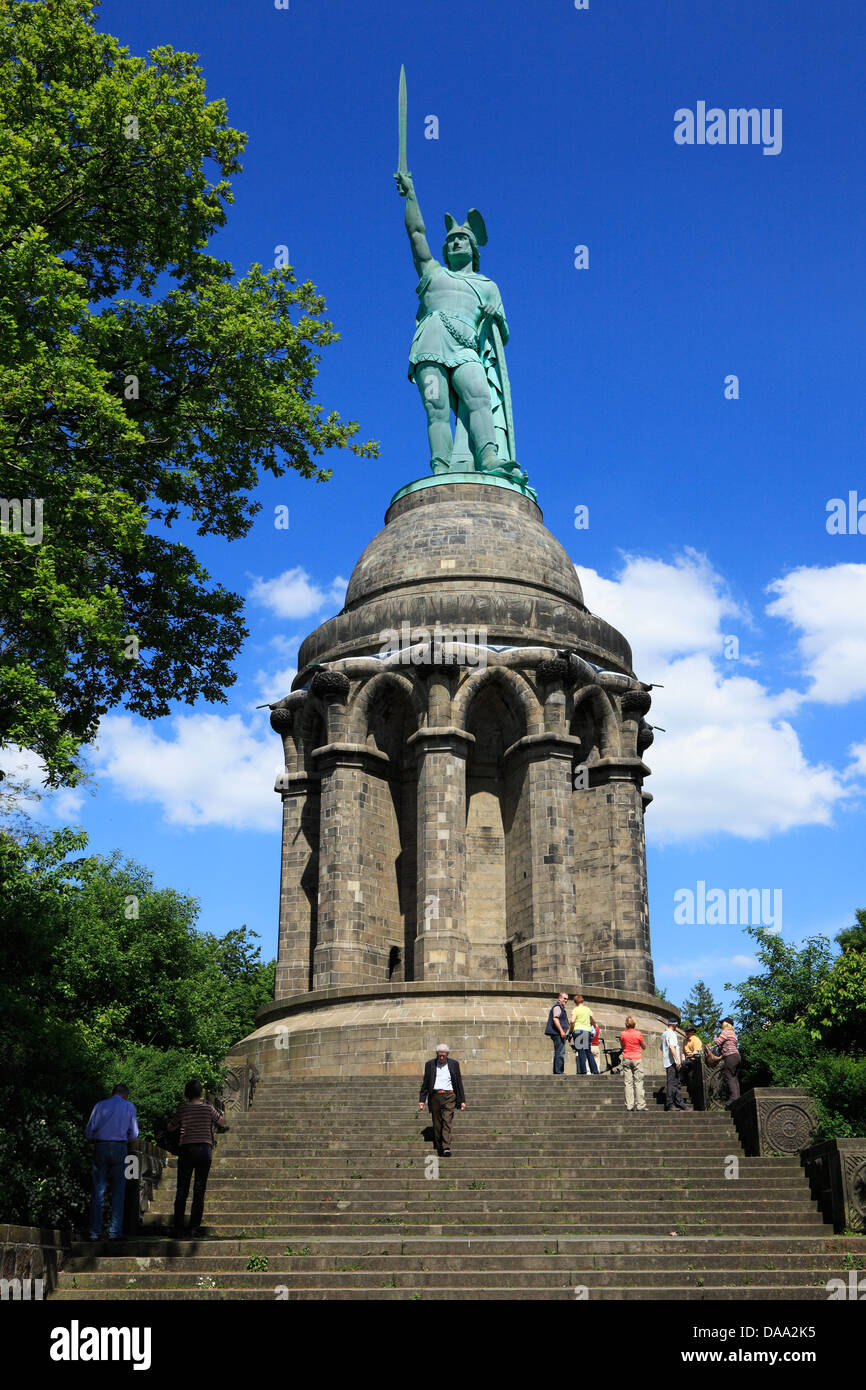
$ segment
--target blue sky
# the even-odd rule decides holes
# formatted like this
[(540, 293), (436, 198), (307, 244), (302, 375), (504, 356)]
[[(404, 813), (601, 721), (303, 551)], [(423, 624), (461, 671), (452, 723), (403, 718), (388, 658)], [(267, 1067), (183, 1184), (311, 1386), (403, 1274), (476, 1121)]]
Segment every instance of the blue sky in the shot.
[[(866, 13), (853, 3), (733, 0), (715, 8), (677, 0), (662, 5), (554, 0), (419, 6), (292, 0), (285, 11), (264, 0), (104, 1), (98, 22), (138, 54), (162, 43), (200, 54), (210, 97), (226, 99), (231, 123), (250, 137), (227, 226), (213, 244), (240, 272), (286, 245), (298, 278), (318, 284), (341, 338), (322, 361), (318, 397), (382, 443), (378, 462), (334, 455), (331, 483), (268, 479), (260, 486), (261, 516), (244, 542), (194, 541), (214, 577), (249, 597), (250, 635), (227, 706), (187, 708), (151, 725), (118, 712), (104, 722), (91, 791), (42, 804), (47, 818), (81, 821), (99, 852), (117, 846), (151, 867), (158, 881), (201, 898), (201, 926), (220, 933), (245, 921), (275, 950), (279, 861), (278, 742), (255, 704), (288, 693), (299, 639), (342, 605), (343, 586), (396, 488), (428, 471), (422, 408), (405, 368), (415, 309), (415, 279), (395, 189), (397, 72), (405, 62), (409, 89), (409, 163), (434, 247), (439, 247), (443, 212), (483, 211), (489, 235), (482, 268), (499, 283), (512, 332), (509, 355), (518, 449), (550, 528), (580, 568), (587, 603), (630, 638), (640, 678), (660, 682), (650, 719), (665, 728), (648, 754), (654, 803), (647, 815), (651, 926), (658, 985), (677, 1003), (701, 974), (715, 991), (748, 973), (752, 944), (737, 925), (677, 925), (673, 895), (684, 887), (780, 889), (785, 938), (840, 930), (866, 902), (863, 843), (866, 778), (866, 536), (827, 534), (827, 501), (865, 490), (863, 344), (866, 185), (862, 112)], [(782, 151), (767, 156), (760, 145), (677, 145), (674, 112), (716, 106), (782, 110)], [(289, 505), (289, 531), (273, 528), (276, 505)], [(574, 529), (576, 505), (589, 506), (589, 529)], [(424, 139), (426, 116), (438, 116), (439, 139)], [(575, 246), (589, 247), (589, 268), (575, 269)], [(739, 378), (739, 399), (724, 398), (729, 374)]]

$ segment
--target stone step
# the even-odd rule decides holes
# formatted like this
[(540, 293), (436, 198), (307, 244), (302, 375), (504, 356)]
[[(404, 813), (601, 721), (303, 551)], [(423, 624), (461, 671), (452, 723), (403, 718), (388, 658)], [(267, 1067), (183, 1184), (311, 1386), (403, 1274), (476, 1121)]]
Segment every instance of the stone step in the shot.
[(536, 1268), (531, 1270), (486, 1268), (482, 1270), (398, 1270), (389, 1265), (377, 1269), (302, 1271), (271, 1263), (266, 1271), (243, 1270), (202, 1273), (179, 1271), (140, 1271), (125, 1276), (114, 1271), (75, 1274), (75, 1286), (69, 1276), (60, 1275), (59, 1286), (62, 1290), (75, 1287), (78, 1291), (134, 1288), (142, 1292), (161, 1289), (195, 1289), (211, 1278), (217, 1288), (238, 1289), (263, 1284), (279, 1283), (295, 1289), (339, 1290), (378, 1287), (430, 1288), (439, 1286), (445, 1277), (449, 1283), (465, 1288), (543, 1287), (558, 1288), (584, 1284), (593, 1298), (602, 1287), (640, 1287), (661, 1280), (666, 1283), (671, 1281), (693, 1287), (729, 1287), (734, 1281), (732, 1273), (746, 1289), (753, 1283), (765, 1286), (809, 1286), (825, 1288), (830, 1274), (802, 1270), (758, 1271), (754, 1276), (738, 1271), (720, 1271), (708, 1266), (700, 1271), (663, 1271), (638, 1265), (628, 1270), (603, 1271), (562, 1266), (555, 1269)]
[[(416, 1156), (382, 1157), (322, 1154), (315, 1161), (315, 1172), (347, 1175), (347, 1170), (363, 1171), (364, 1177), (414, 1169), (423, 1171), (426, 1156), (432, 1156), (432, 1149)], [(545, 1154), (532, 1155), (521, 1152), (522, 1164), (516, 1164), (509, 1158), (492, 1155), (484, 1160), (484, 1173), (509, 1175), (530, 1168), (534, 1174), (563, 1175), (579, 1182), (587, 1173), (587, 1164), (572, 1157), (557, 1159)], [(261, 1153), (239, 1160), (222, 1156), (218, 1149), (210, 1170), (213, 1177), (221, 1171), (236, 1173), (243, 1180), (257, 1172), (290, 1173), (312, 1172), (311, 1161), (300, 1163), (291, 1157), (265, 1158)], [(641, 1169), (641, 1178), (665, 1174), (716, 1177), (720, 1170), (718, 1158), (704, 1159), (692, 1156), (675, 1162), (664, 1157), (648, 1157)], [(757, 1174), (795, 1175), (802, 1181), (802, 1168), (795, 1158), (761, 1158), (738, 1155), (740, 1175)], [(478, 1175), (462, 1151), (456, 1150), (450, 1159), (443, 1159), (439, 1171), (452, 1171), (473, 1177)], [(176, 1160), (171, 1159), (168, 1167), (173, 1171), (176, 1167)], [(618, 1166), (612, 1171), (618, 1176), (621, 1170)]]
[[(574, 1270), (584, 1275), (630, 1273), (639, 1267), (642, 1271), (670, 1273), (672, 1266), (683, 1274), (718, 1272), (761, 1273), (762, 1278), (782, 1273), (805, 1280), (809, 1274), (844, 1274), (844, 1260), (822, 1253), (778, 1254), (769, 1259), (766, 1254), (704, 1252), (675, 1259), (671, 1256), (636, 1253), (617, 1255), (545, 1254), (523, 1255), (504, 1253), (485, 1254), (372, 1255), (360, 1252), (315, 1256), (287, 1256), (279, 1243), (271, 1243), (267, 1257), (270, 1272), (294, 1273), (340, 1271), (431, 1271), (431, 1267), (447, 1268), (453, 1272)], [(260, 1252), (255, 1242), (246, 1242), (247, 1250), (241, 1255), (154, 1256), (150, 1258), (110, 1257), (101, 1262), (100, 1272), (91, 1272), (87, 1256), (70, 1257), (59, 1278), (68, 1285), (73, 1273), (82, 1287), (92, 1279), (143, 1274), (148, 1276), (174, 1271), (194, 1276), (211, 1270), (216, 1275), (245, 1273), (250, 1256)]]
[[(355, 1300), (575, 1300), (575, 1286), (585, 1286), (594, 1300), (827, 1299), (826, 1280), (846, 1276), (845, 1259), (866, 1259), (866, 1241), (834, 1237), (824, 1223), (796, 1158), (746, 1158), (727, 1112), (666, 1114), (653, 1097), (660, 1079), (648, 1079), (646, 1113), (626, 1114), (621, 1077), (576, 1078), (578, 1086), (558, 1087), (548, 1077), (473, 1080), (470, 1107), (455, 1119), (455, 1157), (441, 1160), (438, 1179), (427, 1178), (430, 1115), (416, 1108), (418, 1077), (381, 1080), (264, 1083), (250, 1111), (229, 1115), (231, 1128), (216, 1147), (205, 1207), (205, 1236), (192, 1241), (170, 1235), (177, 1160), (172, 1160), (135, 1240), (76, 1245), (62, 1274), (56, 1297), (62, 1300), (230, 1299)], [(739, 1159), (738, 1180), (725, 1177), (731, 1155)], [(248, 1269), (252, 1256), (268, 1258), (268, 1270)]]
[[(267, 1217), (330, 1217), (333, 1208), (362, 1220), (375, 1214), (412, 1216), (439, 1211), (453, 1217), (465, 1215), (468, 1219), (477, 1213), (509, 1215), (513, 1213), (545, 1215), (549, 1213), (586, 1217), (594, 1214), (625, 1215), (652, 1215), (657, 1210), (656, 1203), (643, 1197), (618, 1194), (607, 1199), (575, 1195), (545, 1198), (512, 1196), (491, 1196), (485, 1192), (470, 1193), (442, 1190), (427, 1196), (366, 1196), (312, 1200), (282, 1196), (268, 1200), (217, 1198), (207, 1203), (208, 1219), (217, 1225), (227, 1218), (258, 1220)], [(744, 1216), (752, 1212), (764, 1218), (807, 1216), (818, 1211), (817, 1204), (803, 1196), (780, 1198), (752, 1194), (736, 1197), (711, 1197), (707, 1195), (676, 1196), (677, 1217), (687, 1221), (701, 1216), (714, 1222), (735, 1213)], [(166, 1214), (173, 1208), (168, 1200), (160, 1207), (152, 1207), (150, 1212)]]
[[(305, 1242), (317, 1236), (333, 1234), (341, 1228), (348, 1234), (375, 1238), (388, 1229), (401, 1234), (467, 1235), (488, 1238), (507, 1231), (516, 1236), (619, 1235), (670, 1235), (677, 1229), (684, 1236), (706, 1233), (730, 1236), (748, 1236), (760, 1220), (760, 1213), (748, 1213), (738, 1219), (718, 1218), (704, 1222), (676, 1220), (670, 1215), (658, 1220), (643, 1216), (611, 1217), (600, 1214), (581, 1222), (575, 1216), (554, 1220), (523, 1219), (516, 1213), (467, 1213), (462, 1220), (445, 1213), (437, 1214), (440, 1220), (431, 1220), (433, 1213), (420, 1214), (415, 1218), (388, 1216), (364, 1222), (340, 1212), (328, 1217), (319, 1216), (296, 1219), (269, 1220), (265, 1217), (250, 1218), (247, 1222), (223, 1221), (211, 1228), (220, 1238), (283, 1237), (290, 1241)], [(773, 1230), (796, 1236), (815, 1234), (823, 1225), (820, 1215), (773, 1218)], [(148, 1213), (143, 1220), (143, 1229), (168, 1232), (169, 1224), (165, 1218), (151, 1218)]]
[(502, 1235), (484, 1237), (415, 1235), (405, 1236), (378, 1230), (375, 1237), (325, 1233), (308, 1245), (303, 1241), (286, 1242), (285, 1237), (207, 1238), (180, 1241), (169, 1237), (147, 1236), (113, 1242), (78, 1241), (71, 1247), (70, 1258), (83, 1260), (129, 1258), (141, 1259), (168, 1258), (181, 1254), (184, 1258), (246, 1256), (256, 1251), (276, 1256), (290, 1249), (296, 1254), (337, 1255), (381, 1254), (432, 1257), (456, 1255), (568, 1255), (585, 1262), (591, 1256), (662, 1256), (669, 1267), (687, 1259), (715, 1258), (723, 1254), (734, 1256), (741, 1252), (775, 1261), (783, 1256), (866, 1260), (866, 1238), (827, 1236), (825, 1226), (820, 1234), (772, 1236), (734, 1236), (696, 1235), (674, 1238), (668, 1231), (657, 1235), (567, 1235), (558, 1237)]
[[(238, 1195), (240, 1181), (245, 1197), (265, 1197), (285, 1195), (286, 1187), (309, 1198), (333, 1196), (334, 1192), (391, 1196), (426, 1190), (437, 1181), (457, 1191), (484, 1191), (489, 1195), (508, 1195), (525, 1191), (527, 1181), (519, 1177), (456, 1178), (452, 1170), (446, 1170), (439, 1179), (425, 1179), (423, 1171), (404, 1177), (336, 1177), (325, 1186), (321, 1175), (277, 1181), (271, 1176), (222, 1177), (211, 1175), (207, 1189), (208, 1199)], [(731, 1183), (719, 1175), (690, 1181), (680, 1176), (664, 1178), (642, 1178), (639, 1184), (613, 1182), (604, 1178), (533, 1177), (533, 1189), (539, 1193), (573, 1194), (577, 1190), (583, 1194), (628, 1192), (667, 1196), (705, 1194), (710, 1197), (730, 1191)], [(773, 1178), (760, 1175), (739, 1177), (736, 1191), (769, 1196), (804, 1195), (802, 1182), (792, 1175)]]
[[(531, 1286), (516, 1288), (490, 1287), (466, 1288), (451, 1280), (431, 1288), (372, 1287), (352, 1289), (323, 1288), (286, 1290), (281, 1297), (288, 1300), (333, 1300), (360, 1299), (365, 1301), (418, 1299), (441, 1301), (470, 1300), (575, 1300), (575, 1291), (571, 1283), (558, 1288)], [(593, 1292), (594, 1301), (656, 1301), (718, 1299), (741, 1301), (793, 1300), (798, 1301), (827, 1300), (827, 1289), (809, 1284), (772, 1286), (756, 1285), (745, 1288), (737, 1280), (729, 1286), (716, 1288), (655, 1283), (650, 1287), (609, 1286)], [(208, 1298), (219, 1301), (256, 1300), (277, 1301), (273, 1281), (264, 1288), (251, 1285), (234, 1289), (200, 1288), (187, 1290), (167, 1289), (151, 1290), (119, 1287), (102, 1289), (57, 1289), (50, 1297), (57, 1301), (96, 1301), (108, 1299), (120, 1301), (174, 1301), (186, 1297), (198, 1300)]]

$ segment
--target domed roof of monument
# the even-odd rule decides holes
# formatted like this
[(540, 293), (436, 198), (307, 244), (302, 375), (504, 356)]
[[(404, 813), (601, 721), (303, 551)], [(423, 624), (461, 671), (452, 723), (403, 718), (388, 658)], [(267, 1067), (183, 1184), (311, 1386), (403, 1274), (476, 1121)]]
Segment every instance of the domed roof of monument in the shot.
[(308, 666), (381, 651), (392, 632), (438, 624), (456, 631), (472, 628), (485, 645), (566, 647), (605, 669), (631, 671), (631, 651), (623, 635), (586, 609), (575, 567), (563, 545), (545, 528), (538, 505), (524, 492), (491, 481), (441, 482), (437, 479), (417, 483), (394, 499), (387, 513), (384, 528), (371, 540), (353, 569), (343, 611), (319, 625), (299, 646), (297, 686), (308, 680)]
[(404, 495), (389, 508), (385, 526), (368, 545), (354, 567), (346, 594), (347, 611), (377, 595), (425, 584), (467, 580), (486, 585), (516, 584), (562, 598), (583, 608), (582, 590), (572, 561), (562, 544), (544, 527), (540, 510), (530, 498), (481, 484), (450, 483)]

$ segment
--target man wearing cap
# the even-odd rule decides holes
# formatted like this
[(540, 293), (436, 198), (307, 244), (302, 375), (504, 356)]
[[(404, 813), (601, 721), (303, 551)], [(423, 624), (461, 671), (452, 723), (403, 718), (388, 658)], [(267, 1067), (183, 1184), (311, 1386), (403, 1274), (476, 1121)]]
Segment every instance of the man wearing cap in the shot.
[(450, 1057), (450, 1048), (444, 1044), (438, 1044), (436, 1050), (436, 1056), (426, 1062), (419, 1098), (419, 1109), (423, 1109), (426, 1100), (432, 1117), (434, 1136), (434, 1147), (437, 1154), (451, 1157), (451, 1136), (454, 1113), (458, 1102), (461, 1111), (466, 1111), (465, 1097), (459, 1063), (455, 1058)]
[(661, 1038), (662, 1061), (666, 1072), (666, 1086), (665, 1111), (675, 1109), (681, 1111), (687, 1108), (682, 1096), (680, 1085), (680, 1072), (681, 1062), (678, 1039), (676, 1031), (678, 1021), (672, 1018), (667, 1021), (667, 1027)]

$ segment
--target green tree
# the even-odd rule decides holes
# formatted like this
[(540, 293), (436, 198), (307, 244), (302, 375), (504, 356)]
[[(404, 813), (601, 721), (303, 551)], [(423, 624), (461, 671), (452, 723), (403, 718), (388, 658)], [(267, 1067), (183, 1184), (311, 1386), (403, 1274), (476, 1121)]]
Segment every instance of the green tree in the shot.
[(861, 909), (856, 915), (858, 926), (836, 938), (846, 948), (835, 958), (828, 938), (821, 936), (810, 937), (799, 948), (759, 928), (745, 928), (758, 943), (757, 954), (763, 970), (735, 987), (741, 1024), (739, 1035), (744, 1085), (804, 1086), (815, 1096), (819, 1118), (818, 1138), (857, 1136), (866, 1133), (866, 956), (855, 947), (865, 914)]
[(262, 963), (250, 931), (244, 926), (221, 938), (195, 930), (199, 905), (190, 897), (155, 886), (148, 870), (119, 856), (83, 855), (87, 840), (81, 832), (16, 831), (0, 831), (0, 1039), (5, 1068), (0, 1084), (0, 1219), (30, 1224), (61, 1225), (75, 1221), (86, 1199), (89, 1154), (82, 1130), (91, 1108), (118, 1080), (126, 1080), (138, 1109), (141, 1134), (150, 1139), (178, 1103), (185, 1081), (196, 1075), (210, 1088), (220, 1085), (223, 1058), (231, 1046), (254, 1027), (255, 1011), (272, 997), (275, 962)]
[(706, 1042), (718, 1034), (721, 1023), (721, 1007), (715, 1000), (709, 988), (703, 980), (697, 980), (690, 994), (681, 1006), (680, 1011), (683, 1022), (693, 1024), (702, 1040)]
[(736, 987), (726, 982), (725, 991), (735, 989), (737, 999), (736, 1010), (742, 1032), (751, 1032), (779, 1022), (798, 1022), (804, 1019), (814, 997), (818, 984), (830, 971), (834, 959), (830, 940), (823, 936), (811, 937), (800, 947), (784, 942), (780, 936), (760, 927), (750, 927), (744, 929), (757, 943), (757, 954), (764, 973), (752, 975)]
[(0, 528), (0, 745), (20, 745), (42, 756), (52, 785), (77, 781), (81, 746), (93, 738), (101, 714), (119, 703), (150, 719), (168, 713), (171, 699), (224, 701), (235, 656), (245, 636), (241, 598), (213, 582), (190, 548), (171, 539), (171, 526), (183, 516), (202, 534), (234, 539), (246, 535), (260, 506), (253, 494), (263, 469), (278, 478), (290, 468), (318, 481), (330, 477), (317, 458), (333, 446), (375, 457), (376, 445), (352, 443), (359, 427), (317, 403), (313, 394), (321, 350), (338, 338), (312, 283), (298, 284), (290, 268), (264, 272), (257, 264), (237, 280), (230, 265), (206, 253), (209, 240), (224, 223), (245, 137), (229, 126), (223, 101), (208, 102), (196, 57), (160, 46), (144, 60), (94, 28), (91, 0), (66, 0), (63, 5), (13, 1), (0, 8), (0, 491), (5, 509)]
[(866, 908), (855, 911), (855, 925), (840, 932), (835, 939), (843, 951), (866, 952)]

